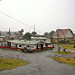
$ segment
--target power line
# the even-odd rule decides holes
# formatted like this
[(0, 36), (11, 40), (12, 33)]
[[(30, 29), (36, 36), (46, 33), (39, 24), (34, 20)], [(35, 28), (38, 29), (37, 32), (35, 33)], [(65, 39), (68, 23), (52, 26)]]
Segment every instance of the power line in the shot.
[[(0, 12), (1, 13), (5, 15), (5, 16), (9, 17), (14, 20), (24, 25), (33, 29), (35, 28), (33, 27), (28, 25), (20, 21), (9, 15), (1, 11)], [(42, 32), (40, 31), (36, 29), (37, 31)]]
[(28, 25), (23, 23), (23, 22), (20, 21), (7, 14), (1, 11), (0, 12), (1, 13), (11, 18), (16, 21), (29, 27), (32, 27)]

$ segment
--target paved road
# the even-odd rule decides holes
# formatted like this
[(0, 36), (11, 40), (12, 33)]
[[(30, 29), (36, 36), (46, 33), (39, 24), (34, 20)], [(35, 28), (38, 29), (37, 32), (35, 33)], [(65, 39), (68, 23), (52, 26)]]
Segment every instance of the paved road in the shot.
[(21, 60), (22, 59), (30, 61), (30, 64), (26, 66), (19, 67), (15, 69), (9, 70), (0, 71), (0, 75), (75, 75), (75, 67), (65, 64), (62, 64), (55, 61), (51, 58), (47, 57), (51, 51), (49, 50), (46, 51), (35, 53), (30, 54), (32, 53), (23, 53), (19, 51), (13, 51), (12, 50), (12, 55), (11, 52), (10, 50), (8, 55), (8, 57), (10, 53), (11, 54), (12, 56), (13, 52), (16, 52), (13, 54), (18, 55), (16, 54), (20, 55), (18, 56)]

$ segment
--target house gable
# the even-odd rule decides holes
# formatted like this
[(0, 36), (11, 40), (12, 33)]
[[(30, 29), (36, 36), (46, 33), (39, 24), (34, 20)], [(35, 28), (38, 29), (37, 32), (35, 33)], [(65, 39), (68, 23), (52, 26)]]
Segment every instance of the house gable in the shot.
[(59, 35), (59, 37), (57, 36), (57, 31), (56, 31), (53, 36), (53, 38), (60, 38), (64, 38), (64, 35), (60, 32), (58, 33)]
[(66, 33), (65, 38), (72, 38), (73, 36), (70, 30), (68, 30), (67, 35)]

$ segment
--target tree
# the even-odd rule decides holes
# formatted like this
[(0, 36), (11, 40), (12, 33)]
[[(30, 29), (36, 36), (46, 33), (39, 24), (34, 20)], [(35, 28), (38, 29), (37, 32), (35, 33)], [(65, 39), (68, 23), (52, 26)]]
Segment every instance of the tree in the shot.
[(49, 36), (48, 32), (45, 32), (44, 34), (47, 38)]
[(21, 29), (21, 31), (19, 31), (20, 36), (22, 37), (23, 35), (24, 29)]
[(52, 44), (53, 42), (53, 37), (54, 31), (51, 31), (49, 34), (49, 36), (51, 40)]
[(35, 36), (37, 33), (38, 32), (33, 31), (31, 34)]
[(31, 34), (29, 32), (25, 33), (25, 35), (23, 36), (23, 40), (24, 39), (30, 40), (31, 38)]
[(0, 37), (1, 35), (1, 30), (0, 32)]
[(49, 37), (53, 37), (54, 31), (52, 31), (49, 33)]
[(11, 40), (14, 40), (13, 36), (12, 38), (11, 36)]
[(9, 40), (10, 38), (11, 32), (10, 31), (10, 27), (8, 33), (7, 31), (8, 37)]

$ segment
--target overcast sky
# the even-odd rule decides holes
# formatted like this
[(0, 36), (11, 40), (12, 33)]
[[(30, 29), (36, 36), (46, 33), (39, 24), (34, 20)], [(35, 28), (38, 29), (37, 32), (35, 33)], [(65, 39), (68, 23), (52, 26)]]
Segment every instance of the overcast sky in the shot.
[[(25, 32), (28, 32), (30, 30), (30, 32), (34, 31), (34, 29), (30, 28), (34, 26), (35, 23), (35, 29), (36, 29), (36, 31), (38, 34), (43, 34), (44, 32), (49, 32), (53, 30), (55, 31), (59, 27), (60, 29), (69, 28), (72, 29), (72, 31), (75, 33), (75, 0), (0, 0), (0, 31), (8, 31), (10, 27), (11, 31), (19, 31), (19, 30), (24, 29)], [(11, 18), (3, 14), (2, 14), (2, 12), (14, 18), (14, 19)], [(21, 23), (16, 21), (16, 20), (23, 22), (24, 24)], [(32, 26), (31, 27), (28, 27), (26, 25)], [(14, 19), (16, 19), (15, 21)]]

